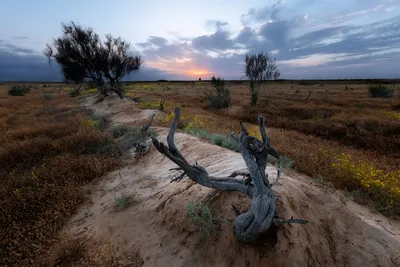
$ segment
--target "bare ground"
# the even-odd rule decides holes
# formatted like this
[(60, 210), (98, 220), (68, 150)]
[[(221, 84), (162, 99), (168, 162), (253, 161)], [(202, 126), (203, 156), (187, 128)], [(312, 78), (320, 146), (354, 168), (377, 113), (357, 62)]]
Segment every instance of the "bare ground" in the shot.
[[(251, 247), (240, 244), (235, 239), (231, 225), (228, 221), (221, 223), (218, 237), (214, 240), (202, 241), (191, 225), (187, 222), (185, 205), (190, 200), (203, 200), (211, 190), (196, 184), (187, 179), (177, 183), (169, 183), (176, 173), (167, 171), (176, 166), (152, 147), (149, 153), (137, 161), (131, 160), (125, 168), (110, 173), (103, 179), (90, 186), (90, 199), (67, 224), (64, 232), (74, 237), (100, 237), (111, 241), (118, 249), (124, 263), (128, 263), (132, 266), (325, 266), (400, 266), (400, 222), (392, 221), (351, 201), (340, 192), (325, 185), (321, 185), (306, 176), (291, 172), (284, 174), (275, 190), (278, 197), (278, 215), (283, 218), (293, 217), (309, 220), (307, 225), (286, 225), (278, 230), (276, 239), (272, 238), (263, 244)], [(208, 172), (214, 176), (227, 176), (235, 170), (246, 169), (240, 154), (205, 142), (195, 137), (182, 133), (176, 133), (175, 138), (177, 146), (190, 163), (197, 162), (206, 168)], [(140, 110), (135, 103), (128, 100), (110, 99), (94, 105), (90, 98), (83, 104), (99, 113), (110, 114), (114, 123), (144, 124), (155, 111), (157, 120), (163, 117), (158, 111)], [(249, 205), (249, 199), (238, 193), (223, 192), (210, 203), (210, 207), (222, 218), (234, 219), (230, 204), (234, 204), (243, 212)], [(115, 198), (123, 195), (128, 196), (129, 201), (126, 207), (120, 210), (115, 207)], [(164, 142), (169, 129), (159, 127), (154, 127)], [(276, 172), (271, 164), (267, 170), (272, 178)]]

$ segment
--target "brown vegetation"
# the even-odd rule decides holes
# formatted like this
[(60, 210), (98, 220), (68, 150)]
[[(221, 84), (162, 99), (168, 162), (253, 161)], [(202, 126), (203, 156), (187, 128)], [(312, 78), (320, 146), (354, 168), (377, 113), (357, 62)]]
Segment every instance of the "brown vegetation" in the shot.
[[(78, 205), (84, 200), (84, 194), (82, 186), (93, 179), (101, 176), (117, 166), (117, 157), (112, 149), (106, 152), (99, 150), (107, 145), (112, 146), (112, 140), (109, 134), (91, 126), (93, 122), (85, 119), (85, 113), (63, 89), (46, 89), (46, 93), (35, 87), (24, 96), (13, 96), (7, 95), (8, 86), (2, 86), (0, 92), (0, 128), (2, 133), (0, 137), (0, 175), (1, 179), (0, 192), (0, 266), (27, 266), (53, 243), (55, 235), (73, 213)], [(43, 94), (52, 94), (51, 98), (45, 98)]]
[[(357, 197), (362, 195), (362, 201), (371, 200), (374, 208), (389, 215), (400, 214), (400, 192), (394, 192), (390, 198), (366, 188), (366, 184), (355, 180), (353, 176), (335, 167), (336, 158), (341, 155), (350, 155), (355, 162), (362, 162), (371, 166), (372, 170), (381, 170), (392, 177), (390, 186), (397, 190), (400, 186), (400, 121), (398, 110), (399, 97), (380, 99), (370, 97), (367, 84), (352, 84), (348, 86), (344, 84), (305, 85), (281, 83), (264, 83), (258, 106), (254, 107), (250, 106), (250, 95), (245, 82), (240, 83), (234, 82), (227, 84), (231, 91), (231, 103), (228, 109), (214, 110), (207, 107), (207, 100), (201, 92), (212, 89), (208, 82), (198, 82), (196, 83), (153, 83), (127, 85), (128, 95), (156, 100), (160, 98), (166, 99), (165, 112), (170, 113), (175, 106), (180, 106), (185, 117), (200, 116), (208, 123), (201, 126), (210, 132), (229, 134), (237, 129), (239, 121), (255, 124), (255, 117), (259, 113), (263, 114), (272, 145), (280, 152), (293, 159), (295, 169), (322, 181), (330, 181), (337, 187), (357, 192)], [(307, 102), (309, 91), (313, 92)], [(391, 200), (398, 204), (390, 204)]]

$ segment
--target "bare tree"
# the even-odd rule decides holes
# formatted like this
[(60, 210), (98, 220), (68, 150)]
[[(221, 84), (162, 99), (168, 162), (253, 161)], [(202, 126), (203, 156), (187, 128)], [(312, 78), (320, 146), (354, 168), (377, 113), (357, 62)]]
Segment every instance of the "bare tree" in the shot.
[(111, 92), (116, 92), (122, 99), (124, 96), (120, 84), (120, 80), (131, 72), (139, 69), (142, 63), (140, 55), (134, 56), (129, 53), (130, 44), (120, 38), (114, 38), (111, 34), (106, 35), (105, 42), (101, 41), (98, 35), (94, 32), (92, 28), (84, 28), (72, 22), (68, 24), (62, 24), (63, 31), (63, 35), (54, 40), (52, 45), (47, 44), (44, 53), (51, 63), (51, 58), (55, 59), (57, 63), (61, 65), (61, 70), (65, 80), (71, 80), (80, 79), (94, 82), (100, 89), (102, 94), (106, 96)]
[(270, 58), (268, 54), (263, 52), (259, 52), (261, 53), (250, 55), (246, 53), (245, 64), (246, 64), (245, 75), (249, 78), (250, 82), (249, 88), (251, 92), (251, 102), (254, 107), (257, 103), (261, 84), (267, 80), (276, 79), (281, 75), (276, 65), (276, 58)]
[[(230, 176), (221, 178), (209, 176), (205, 168), (196, 164), (190, 165), (174, 144), (174, 134), (177, 129), (180, 116), (180, 108), (175, 108), (175, 117), (170, 129), (167, 139), (168, 147), (163, 143), (159, 142), (156, 138), (152, 138), (152, 142), (157, 150), (166, 156), (179, 167), (172, 170), (182, 170), (182, 174), (172, 181), (179, 181), (186, 176), (200, 185), (224, 191), (235, 191), (243, 193), (252, 198), (252, 205), (248, 211), (241, 213), (236, 207), (232, 205), (236, 217), (233, 221), (234, 233), (238, 240), (247, 243), (251, 243), (257, 240), (260, 235), (267, 232), (270, 227), (274, 225), (281, 225), (287, 223), (307, 223), (307, 221), (292, 218), (287, 220), (279, 219), (276, 213), (276, 198), (272, 188), (276, 184), (280, 177), (281, 173), (281, 168), (278, 164), (277, 171), (277, 176), (274, 182), (270, 183), (268, 179), (268, 175), (265, 171), (267, 166), (267, 156), (269, 154), (279, 159), (279, 154), (270, 145), (270, 139), (267, 135), (265, 130), (263, 117), (259, 114), (258, 119), (259, 128), (262, 136), (262, 142), (254, 137), (248, 135), (247, 131), (243, 123), (240, 123), (241, 127), (241, 133), (240, 138), (233, 134), (232, 137), (241, 145), (241, 153), (249, 172), (234, 172)], [(240, 180), (233, 178), (240, 175), (248, 178), (245, 180)]]

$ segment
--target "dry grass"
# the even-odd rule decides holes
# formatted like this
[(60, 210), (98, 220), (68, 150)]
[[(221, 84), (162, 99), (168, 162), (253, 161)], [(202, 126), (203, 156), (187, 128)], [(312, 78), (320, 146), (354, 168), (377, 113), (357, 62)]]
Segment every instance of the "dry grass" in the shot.
[[(111, 267), (116, 267), (123, 266), (120, 262), (116, 248), (110, 243), (105, 240), (89, 238), (81, 238), (73, 239), (69, 237), (60, 237), (55, 245), (50, 250), (50, 252), (46, 253), (34, 263), (34, 265), (46, 267), (55, 266), (65, 267), (74, 266), (88, 266)], [(139, 264), (130, 266), (140, 266)]]
[[(28, 265), (51, 245), (56, 234), (76, 208), (84, 199), (83, 185), (115, 168), (118, 164), (117, 155), (111, 150), (102, 153), (101, 148), (114, 145), (110, 133), (102, 131), (85, 123), (85, 113), (74, 103), (74, 99), (70, 98), (66, 92), (53, 87), (47, 87), (45, 92), (38, 88), (34, 88), (24, 96), (7, 96), (7, 86), (0, 86), (0, 128), (2, 132), (0, 139), (0, 175), (1, 179), (0, 192), (0, 265), (9, 266), (24, 266)], [(52, 94), (52, 100), (44, 96), (45, 94)]]
[[(250, 107), (250, 93), (245, 83), (227, 83), (231, 91), (231, 106), (227, 109), (217, 111), (207, 108), (207, 100), (203, 93), (212, 89), (211, 83), (203, 82), (189, 83), (159, 83), (135, 84), (127, 93), (133, 97), (144, 97), (150, 101), (162, 98), (167, 100), (165, 112), (169, 114), (175, 106), (181, 106), (183, 117), (188, 118), (199, 116), (206, 121), (201, 127), (212, 133), (228, 134), (239, 129), (239, 120), (255, 125), (258, 112), (264, 115), (272, 144), (278, 151), (294, 160), (294, 168), (298, 171), (320, 180), (331, 181), (337, 187), (362, 194), (367, 200), (371, 200), (373, 208), (388, 215), (400, 215), (400, 196), (394, 189), (400, 189), (400, 179), (398, 170), (400, 170), (400, 139), (399, 96), (383, 99), (372, 98), (368, 93), (369, 84), (325, 84), (321, 86), (317, 84), (304, 85), (284, 83), (265, 84), (257, 107)], [(378, 189), (379, 194), (363, 185), (357, 173), (351, 174), (344, 172), (338, 164), (337, 156), (342, 154), (351, 155), (352, 164), (368, 164), (375, 170), (382, 170), (382, 180), (385, 174), (394, 176), (398, 183), (391, 183), (392, 189), (382, 187)], [(311, 97), (306, 101), (309, 90), (311, 90)], [(163, 90), (167, 87), (175, 90)]]

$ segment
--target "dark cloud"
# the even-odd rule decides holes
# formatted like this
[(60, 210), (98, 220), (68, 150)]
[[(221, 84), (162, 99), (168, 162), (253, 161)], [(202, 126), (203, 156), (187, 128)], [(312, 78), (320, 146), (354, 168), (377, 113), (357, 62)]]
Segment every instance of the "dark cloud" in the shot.
[(0, 40), (0, 50), (12, 52), (10, 53), (19, 53), (34, 54), (35, 52), (34, 50), (27, 48), (23, 48), (9, 43), (3, 40)]
[(286, 21), (272, 21), (262, 25), (259, 30), (260, 36), (264, 37), (267, 41), (271, 43), (272, 49), (281, 48), (287, 47), (286, 46), (287, 40), (289, 36), (289, 30), (290, 24)]
[(231, 48), (233, 45), (233, 41), (230, 37), (230, 33), (227, 31), (222, 31), (217, 31), (214, 33), (210, 35), (204, 35), (193, 39), (192, 42), (193, 47), (197, 50), (202, 50), (217, 51)]
[(248, 26), (244, 26), (236, 37), (234, 41), (235, 42), (237, 43), (246, 45), (254, 42), (256, 37), (256, 33), (255, 32), (252, 28)]

